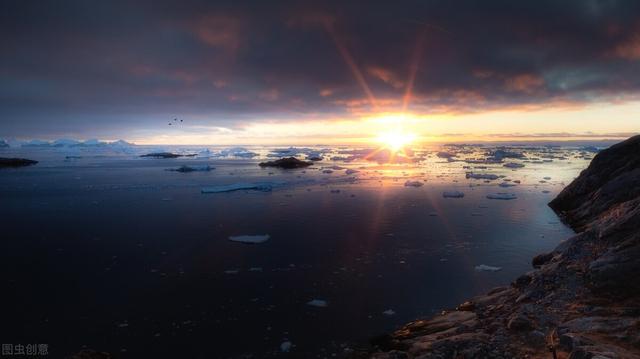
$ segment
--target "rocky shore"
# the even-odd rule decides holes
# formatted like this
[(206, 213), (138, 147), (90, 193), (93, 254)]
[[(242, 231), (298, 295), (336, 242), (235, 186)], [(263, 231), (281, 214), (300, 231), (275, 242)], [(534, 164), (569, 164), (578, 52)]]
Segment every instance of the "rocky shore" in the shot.
[(532, 261), (533, 270), (515, 279), (511, 285), (494, 289), (434, 318), (415, 321), (407, 324), (390, 335), (377, 338), (372, 343), (376, 349), (367, 356), (378, 359), (405, 358), (568, 358), (573, 359), (640, 358), (640, 136), (635, 136), (599, 153), (587, 168), (549, 204), (577, 234), (561, 243), (554, 251), (536, 256)]

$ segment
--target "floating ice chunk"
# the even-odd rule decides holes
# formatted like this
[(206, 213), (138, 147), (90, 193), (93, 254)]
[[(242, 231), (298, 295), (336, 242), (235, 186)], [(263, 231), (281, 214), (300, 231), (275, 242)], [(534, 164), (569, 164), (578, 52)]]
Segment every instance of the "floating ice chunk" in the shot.
[(225, 270), (224, 273), (226, 274), (230, 274), (234, 275), (239, 273), (239, 270), (235, 269), (230, 269), (232, 270)]
[(314, 299), (310, 301), (305, 304), (316, 307), (327, 307), (328, 305), (327, 301), (318, 299)]
[(478, 173), (466, 173), (466, 178), (481, 179), (490, 180), (494, 180), (499, 178), (499, 176), (494, 174)]
[(446, 191), (442, 194), (444, 198), (462, 198), (464, 197), (464, 193), (460, 191)]
[(258, 244), (266, 242), (270, 237), (270, 235), (243, 235), (239, 236), (231, 236), (228, 238), (230, 241), (243, 243), (250, 244)]
[(391, 309), (388, 309), (384, 311), (383, 310), (382, 314), (388, 316), (392, 316), (396, 314), (396, 312), (395, 311)]
[(262, 272), (263, 270), (263, 268), (261, 267), (253, 267), (249, 268), (249, 271), (252, 272)]
[(409, 187), (420, 187), (424, 185), (424, 183), (420, 181), (413, 181), (409, 180), (404, 183), (404, 186)]
[(227, 157), (249, 158), (254, 158), (252, 157), (258, 156), (258, 154), (241, 147), (233, 147), (220, 151), (220, 156)]
[(204, 187), (201, 189), (201, 193), (219, 193), (236, 191), (241, 190), (254, 190), (266, 192), (270, 192), (273, 187), (273, 183), (234, 183), (236, 184), (223, 185)]
[(285, 342), (281, 343), (280, 348), (281, 352), (286, 353), (287, 353), (291, 350), (292, 346), (292, 342), (288, 341), (283, 341)]
[(352, 169), (347, 169), (345, 172), (346, 175), (349, 175), (354, 174), (359, 172), (358, 170)]
[(511, 193), (492, 193), (494, 194), (489, 194), (485, 197), (489, 199), (504, 200), (510, 200), (517, 199), (517, 197), (515, 194)]
[(487, 271), (494, 272), (499, 271), (502, 269), (501, 267), (491, 266), (483, 264), (481, 264), (476, 266), (475, 265), (475, 270), (478, 271)]
[(503, 165), (504, 167), (511, 168), (521, 168), (526, 166), (523, 164), (511, 162)]

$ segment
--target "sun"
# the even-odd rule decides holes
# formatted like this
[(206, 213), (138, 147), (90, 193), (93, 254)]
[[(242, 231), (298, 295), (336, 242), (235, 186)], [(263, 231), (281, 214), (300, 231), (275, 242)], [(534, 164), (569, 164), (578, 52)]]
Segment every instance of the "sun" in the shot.
[(392, 131), (380, 134), (377, 139), (379, 143), (380, 142), (387, 148), (394, 152), (398, 152), (399, 151), (411, 143), (416, 139), (416, 135), (414, 134), (402, 131)]

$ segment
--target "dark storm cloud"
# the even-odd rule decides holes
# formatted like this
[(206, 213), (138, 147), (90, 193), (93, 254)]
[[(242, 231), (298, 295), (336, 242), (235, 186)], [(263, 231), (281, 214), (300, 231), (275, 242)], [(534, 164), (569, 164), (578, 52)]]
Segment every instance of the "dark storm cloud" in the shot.
[(234, 127), (245, 119), (335, 116), (371, 111), (370, 95), (375, 97), (378, 110), (401, 110), (407, 85), (414, 84), (409, 109), (416, 111), (473, 111), (510, 106), (531, 106), (598, 101), (622, 101), (636, 97), (640, 84), (640, 3), (636, 1), (513, 1), (293, 2), (280, 1), (186, 2), (9, 1), (0, 1), (0, 130), (7, 132), (83, 128), (89, 129), (143, 126), (172, 115), (187, 116), (200, 123)]

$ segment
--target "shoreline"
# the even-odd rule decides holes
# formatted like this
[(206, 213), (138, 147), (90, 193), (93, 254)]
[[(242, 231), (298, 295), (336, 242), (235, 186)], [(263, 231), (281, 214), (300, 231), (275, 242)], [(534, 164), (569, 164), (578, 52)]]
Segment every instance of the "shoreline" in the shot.
[(605, 150), (595, 156), (591, 164), (548, 205), (575, 231), (575, 235), (561, 242), (553, 251), (535, 256), (532, 260), (533, 269), (517, 278), (508, 286), (496, 288), (461, 304), (455, 309), (432, 318), (410, 322), (389, 335), (377, 338), (372, 343), (374, 349), (364, 357), (380, 359), (418, 358), (422, 359), (465, 358), (557, 358), (583, 359), (596, 358), (640, 358), (640, 283), (636, 276), (640, 271), (640, 136), (634, 136)]

